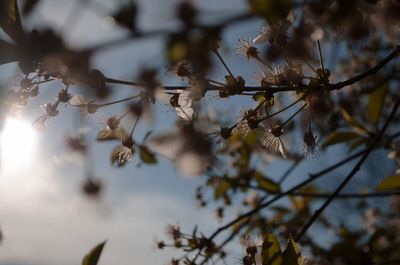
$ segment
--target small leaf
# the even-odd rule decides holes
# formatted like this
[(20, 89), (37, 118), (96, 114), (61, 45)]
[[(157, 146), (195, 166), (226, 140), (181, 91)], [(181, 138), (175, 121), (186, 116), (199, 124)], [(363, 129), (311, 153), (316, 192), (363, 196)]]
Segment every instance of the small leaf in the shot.
[(214, 199), (216, 200), (222, 197), (222, 196), (225, 192), (231, 188), (231, 183), (226, 180), (222, 180), (222, 179), (217, 182), (217, 185), (214, 190)]
[(282, 255), (279, 243), (278, 240), (271, 234), (269, 233), (265, 236), (264, 241), (262, 247), (262, 265), (281, 265), (283, 261)]
[(157, 160), (154, 154), (145, 146), (140, 146), (140, 157), (143, 162), (147, 164), (153, 164), (157, 163)]
[(377, 186), (376, 189), (379, 190), (387, 190), (400, 189), (400, 175), (391, 175), (393, 176), (388, 176), (383, 179)]
[(361, 123), (354, 119), (353, 118), (346, 110), (342, 109), (342, 115), (347, 124), (349, 124), (353, 129), (362, 134), (364, 133), (368, 133), (368, 131)]
[(266, 103), (265, 107), (268, 108), (266, 107), (270, 107), (274, 106), (274, 98), (273, 94), (271, 95), (267, 95), (266, 98)]
[(243, 143), (247, 146), (245, 147), (252, 148), (254, 146), (258, 139), (257, 134), (255, 130), (251, 130), (251, 131), (247, 133), (247, 134), (243, 139)]
[(179, 62), (185, 60), (188, 55), (189, 51), (189, 48), (187, 43), (182, 39), (181, 39), (174, 38), (170, 39), (167, 45), (167, 56), (170, 62), (170, 63), (174, 64)]
[(253, 94), (252, 99), (255, 101), (261, 101), (265, 99), (265, 93), (263, 92), (255, 92), (257, 93)]
[(99, 244), (90, 251), (84, 258), (82, 262), (82, 265), (97, 265), (99, 259), (105, 244), (106, 244), (106, 241), (103, 242)]
[(289, 240), (286, 249), (283, 253), (283, 265), (302, 265), (302, 259), (301, 254), (295, 242), (291, 236), (290, 235)]
[(339, 144), (337, 143), (347, 142), (355, 139), (360, 137), (360, 135), (354, 132), (348, 131), (337, 131), (339, 132), (334, 132), (328, 135), (322, 145), (322, 147), (326, 147), (332, 145)]
[(378, 119), (379, 119), (379, 115), (383, 106), (385, 97), (387, 93), (388, 89), (388, 84), (386, 83), (371, 93), (368, 98), (368, 103), (367, 107), (368, 115), (368, 119), (373, 123), (377, 123)]
[(299, 211), (303, 209), (304, 209), (304, 208), (301, 202), (301, 198), (299, 199), (300, 201), (297, 200), (295, 196), (289, 196), (289, 199), (291, 203), (292, 207), (293, 208)]
[(278, 184), (274, 181), (265, 176), (261, 173), (259, 171), (255, 171), (252, 176), (255, 181), (257, 182), (258, 186), (264, 190), (265, 190), (272, 193), (276, 193), (280, 191), (280, 188)]

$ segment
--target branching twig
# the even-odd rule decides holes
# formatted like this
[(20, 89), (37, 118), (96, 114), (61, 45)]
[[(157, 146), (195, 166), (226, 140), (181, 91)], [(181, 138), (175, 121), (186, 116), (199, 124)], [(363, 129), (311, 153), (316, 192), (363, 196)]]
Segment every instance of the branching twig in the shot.
[(330, 90), (339, 90), (344, 87), (351, 85), (373, 74), (374, 74), (382, 68), (394, 58), (398, 56), (400, 52), (400, 45), (398, 45), (391, 53), (376, 65), (372, 68), (367, 71), (363, 72), (363, 73), (356, 76), (345, 81), (330, 85)]
[(340, 192), (347, 184), (360, 169), (363, 164), (368, 157), (370, 153), (374, 150), (375, 145), (379, 142), (384, 133), (397, 112), (400, 105), (400, 98), (395, 104), (390, 115), (380, 131), (379, 132), (372, 143), (368, 147), (361, 158), (344, 180), (341, 183), (337, 188), (319, 209), (315, 211), (315, 212), (311, 217), (308, 222), (304, 225), (298, 235), (296, 236), (295, 241), (298, 242), (311, 226), (318, 218), (322, 213), (337, 196)]
[[(257, 207), (237, 217), (228, 223), (222, 226), (216, 230), (215, 231), (215, 232), (208, 238), (213, 239), (219, 235), (219, 234), (238, 222), (248, 217), (249, 217), (272, 204), (282, 198), (293, 193), (299, 189), (306, 186), (324, 175), (325, 174), (320, 174), (315, 176), (311, 176), (307, 179), (298, 184), (286, 191), (280, 193), (276, 195), (271, 199), (261, 204)], [(393, 136), (398, 135), (400, 135), (400, 132), (399, 132), (389, 136), (389, 139), (393, 139)]]

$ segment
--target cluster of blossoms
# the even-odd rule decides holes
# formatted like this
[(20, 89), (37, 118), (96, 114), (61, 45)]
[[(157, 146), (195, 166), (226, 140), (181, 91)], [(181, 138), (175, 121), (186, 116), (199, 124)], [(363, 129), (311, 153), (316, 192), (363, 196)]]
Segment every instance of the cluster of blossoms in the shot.
[[(198, 235), (195, 229), (192, 234), (187, 234), (182, 232), (180, 227), (177, 223), (176, 225), (167, 225), (165, 232), (168, 238), (172, 242), (168, 242), (161, 240), (155, 239), (155, 248), (161, 250), (162, 250), (168, 247), (172, 247), (177, 249), (181, 249), (186, 252), (189, 252), (198, 249), (203, 249), (207, 255), (212, 255), (218, 253), (221, 258), (225, 257), (226, 253), (218, 249), (217, 250), (215, 243), (207, 238), (203, 235)], [(185, 264), (186, 265), (194, 265), (198, 263), (190, 260), (188, 256), (184, 256), (178, 259), (173, 258), (169, 263), (171, 265)]]

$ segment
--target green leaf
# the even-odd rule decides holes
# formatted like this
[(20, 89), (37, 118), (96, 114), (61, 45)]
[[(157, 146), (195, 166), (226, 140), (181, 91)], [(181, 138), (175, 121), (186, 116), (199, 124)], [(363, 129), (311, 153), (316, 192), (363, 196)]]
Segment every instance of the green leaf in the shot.
[(0, 26), (8, 36), (15, 41), (18, 42), (21, 38), (23, 34), (23, 30), (20, 18), (18, 9), (17, 0), (1, 0), (0, 3)]
[(400, 175), (391, 175), (393, 176), (388, 176), (383, 179), (377, 186), (376, 189), (379, 190), (387, 190), (400, 189)]
[(265, 99), (265, 92), (255, 92), (257, 93), (253, 94), (252, 99), (255, 101), (261, 101)]
[(271, 234), (269, 233), (265, 236), (264, 241), (262, 247), (262, 254), (261, 252), (262, 258), (262, 265), (281, 265), (283, 261), (282, 255), (279, 243), (278, 240)]
[(261, 173), (259, 171), (255, 171), (252, 176), (255, 181), (257, 182), (258, 186), (264, 190), (265, 190), (272, 193), (276, 193), (280, 191), (280, 187), (276, 182), (269, 178), (265, 176)]
[(145, 146), (140, 146), (140, 157), (143, 162), (147, 164), (153, 164), (157, 163), (157, 160), (154, 154)]
[(339, 132), (334, 132), (330, 134), (326, 137), (324, 143), (323, 141), (322, 147), (326, 147), (332, 145), (339, 144), (337, 143), (347, 142), (355, 139), (360, 137), (361, 136), (357, 133), (349, 131), (337, 131)]
[(290, 235), (289, 240), (286, 249), (283, 253), (283, 265), (302, 265), (302, 259), (301, 254), (295, 242), (291, 236)]
[(368, 133), (368, 131), (361, 123), (356, 120), (344, 109), (342, 109), (342, 115), (347, 124), (348, 124), (356, 131), (361, 134), (366, 133)]
[(106, 244), (106, 241), (103, 242), (99, 244), (95, 247), (86, 255), (82, 261), (82, 265), (97, 265), (99, 259), (105, 244)]
[(258, 139), (258, 136), (255, 130), (251, 130), (251, 131), (247, 133), (246, 137), (243, 138), (243, 142), (247, 148), (248, 147), (250, 149), (254, 146)]
[(388, 84), (386, 83), (371, 93), (368, 98), (367, 110), (368, 112), (368, 119), (373, 123), (377, 123), (378, 119), (379, 119), (379, 115), (383, 106), (385, 97), (387, 93), (388, 89)]
[(214, 190), (214, 199), (216, 200), (222, 197), (222, 196), (225, 192), (231, 188), (231, 183), (226, 180), (220, 179), (216, 184), (216, 186)]

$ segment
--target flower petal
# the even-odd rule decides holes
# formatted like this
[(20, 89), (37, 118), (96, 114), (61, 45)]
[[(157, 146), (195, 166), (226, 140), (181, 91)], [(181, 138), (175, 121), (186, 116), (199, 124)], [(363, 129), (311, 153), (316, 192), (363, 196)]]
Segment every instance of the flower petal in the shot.
[(87, 102), (82, 95), (75, 95), (69, 100), (69, 104), (72, 106), (76, 106), (79, 107), (83, 106), (87, 104)]

